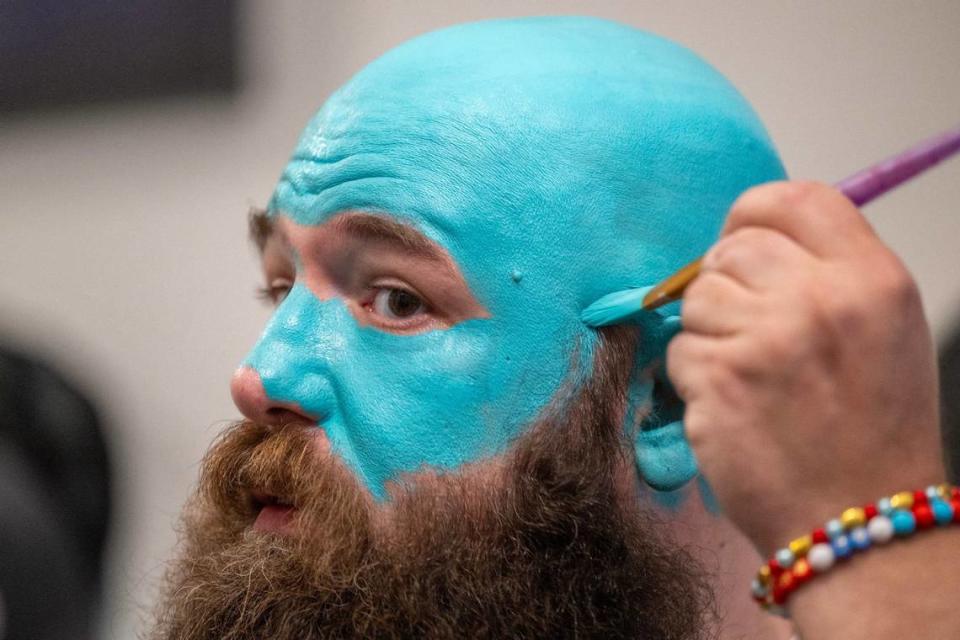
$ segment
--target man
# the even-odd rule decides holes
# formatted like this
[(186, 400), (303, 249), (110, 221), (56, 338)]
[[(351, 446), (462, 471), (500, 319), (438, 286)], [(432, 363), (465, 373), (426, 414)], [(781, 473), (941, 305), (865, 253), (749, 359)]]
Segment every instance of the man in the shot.
[[(183, 555), (172, 569), (157, 635), (172, 638), (461, 637), (787, 637), (791, 627), (754, 607), (745, 585), (765, 554), (846, 506), (942, 479), (929, 337), (912, 282), (846, 199), (824, 187), (780, 183), (741, 193), (785, 175), (768, 137), (747, 104), (716, 71), (679, 46), (621, 25), (578, 17), (465, 24), (418, 38), (384, 55), (332, 96), (306, 129), (266, 211), (251, 220), (276, 314), (233, 380), (233, 396), (247, 420), (227, 432), (206, 458), (198, 496), (188, 510)], [(855, 637), (853, 630), (899, 629), (884, 617), (883, 598), (892, 593), (889, 569), (867, 560), (796, 593), (794, 616), (807, 638)], [(654, 283), (712, 246), (704, 274), (689, 291), (680, 336), (676, 315), (648, 315), (635, 325), (595, 331), (580, 320), (582, 310), (610, 291)], [(907, 563), (944, 549), (951, 532), (938, 531), (897, 551)], [(696, 467), (698, 462), (716, 490), (723, 516)], [(948, 580), (950, 561), (923, 579)], [(865, 598), (840, 611), (829, 603)], [(935, 624), (956, 625), (955, 616), (940, 615)], [(930, 589), (927, 604), (945, 602)]]

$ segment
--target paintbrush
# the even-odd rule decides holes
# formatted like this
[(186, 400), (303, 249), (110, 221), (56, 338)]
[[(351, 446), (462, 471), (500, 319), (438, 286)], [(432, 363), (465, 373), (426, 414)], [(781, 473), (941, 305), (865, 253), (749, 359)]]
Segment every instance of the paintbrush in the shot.
[[(858, 207), (871, 201), (927, 170), (941, 161), (960, 151), (960, 126), (921, 143), (869, 167), (839, 182), (835, 186)], [(587, 307), (581, 314), (581, 319), (589, 326), (598, 327), (626, 322), (646, 311), (650, 311), (681, 298), (684, 291), (700, 272), (702, 257), (684, 267), (654, 287), (627, 289), (608, 294)]]

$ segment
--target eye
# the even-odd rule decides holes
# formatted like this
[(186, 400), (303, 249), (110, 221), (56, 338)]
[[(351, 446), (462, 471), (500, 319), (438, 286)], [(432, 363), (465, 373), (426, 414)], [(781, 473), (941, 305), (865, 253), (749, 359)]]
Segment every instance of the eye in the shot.
[(269, 282), (267, 286), (258, 288), (257, 297), (276, 306), (283, 302), (291, 290), (293, 283), (290, 279), (284, 278), (275, 278)]
[(386, 319), (396, 321), (409, 319), (425, 312), (427, 308), (422, 299), (415, 294), (405, 289), (388, 287), (378, 288), (370, 305), (372, 311)]

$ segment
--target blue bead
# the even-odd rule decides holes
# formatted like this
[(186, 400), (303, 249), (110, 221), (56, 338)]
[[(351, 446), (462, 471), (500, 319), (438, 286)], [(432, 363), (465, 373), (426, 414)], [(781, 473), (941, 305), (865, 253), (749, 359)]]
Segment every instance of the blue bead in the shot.
[(844, 534), (844, 528), (840, 520), (836, 519), (832, 519), (826, 523), (825, 528), (827, 535), (832, 539)]
[(889, 516), (893, 510), (890, 499), (888, 497), (884, 497), (877, 501), (876, 505), (879, 513)]
[(782, 568), (787, 569), (791, 568), (794, 565), (795, 557), (789, 548), (782, 548), (776, 552), (775, 557), (776, 561)]
[(934, 498), (929, 501), (930, 507), (936, 521), (940, 525), (944, 525), (948, 524), (952, 521), (954, 514), (954, 509), (949, 503), (939, 498)]
[(912, 534), (916, 528), (916, 519), (912, 511), (897, 509), (892, 512), (890, 516), (893, 526), (895, 535), (900, 536), (904, 536)]
[(871, 545), (871, 540), (868, 532), (865, 527), (857, 527), (851, 531), (848, 537), (852, 547), (857, 551), (867, 550)]
[(843, 559), (848, 557), (853, 553), (853, 549), (847, 535), (841, 535), (833, 539), (832, 539), (830, 543), (835, 555), (837, 559)]

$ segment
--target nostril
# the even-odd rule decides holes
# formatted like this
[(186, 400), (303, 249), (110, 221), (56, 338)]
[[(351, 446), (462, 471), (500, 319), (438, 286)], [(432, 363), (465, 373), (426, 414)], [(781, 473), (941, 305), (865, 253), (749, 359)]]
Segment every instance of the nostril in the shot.
[(311, 423), (315, 422), (305, 415), (289, 409), (280, 407), (270, 407), (265, 413), (270, 423), (280, 425), (295, 423), (303, 423), (305, 422)]
[(231, 384), (231, 392), (235, 403), (245, 417), (252, 420), (276, 425), (292, 423), (314, 423), (314, 420), (295, 403), (279, 401), (269, 397), (266, 392), (258, 372), (249, 366), (243, 366), (235, 374)]

